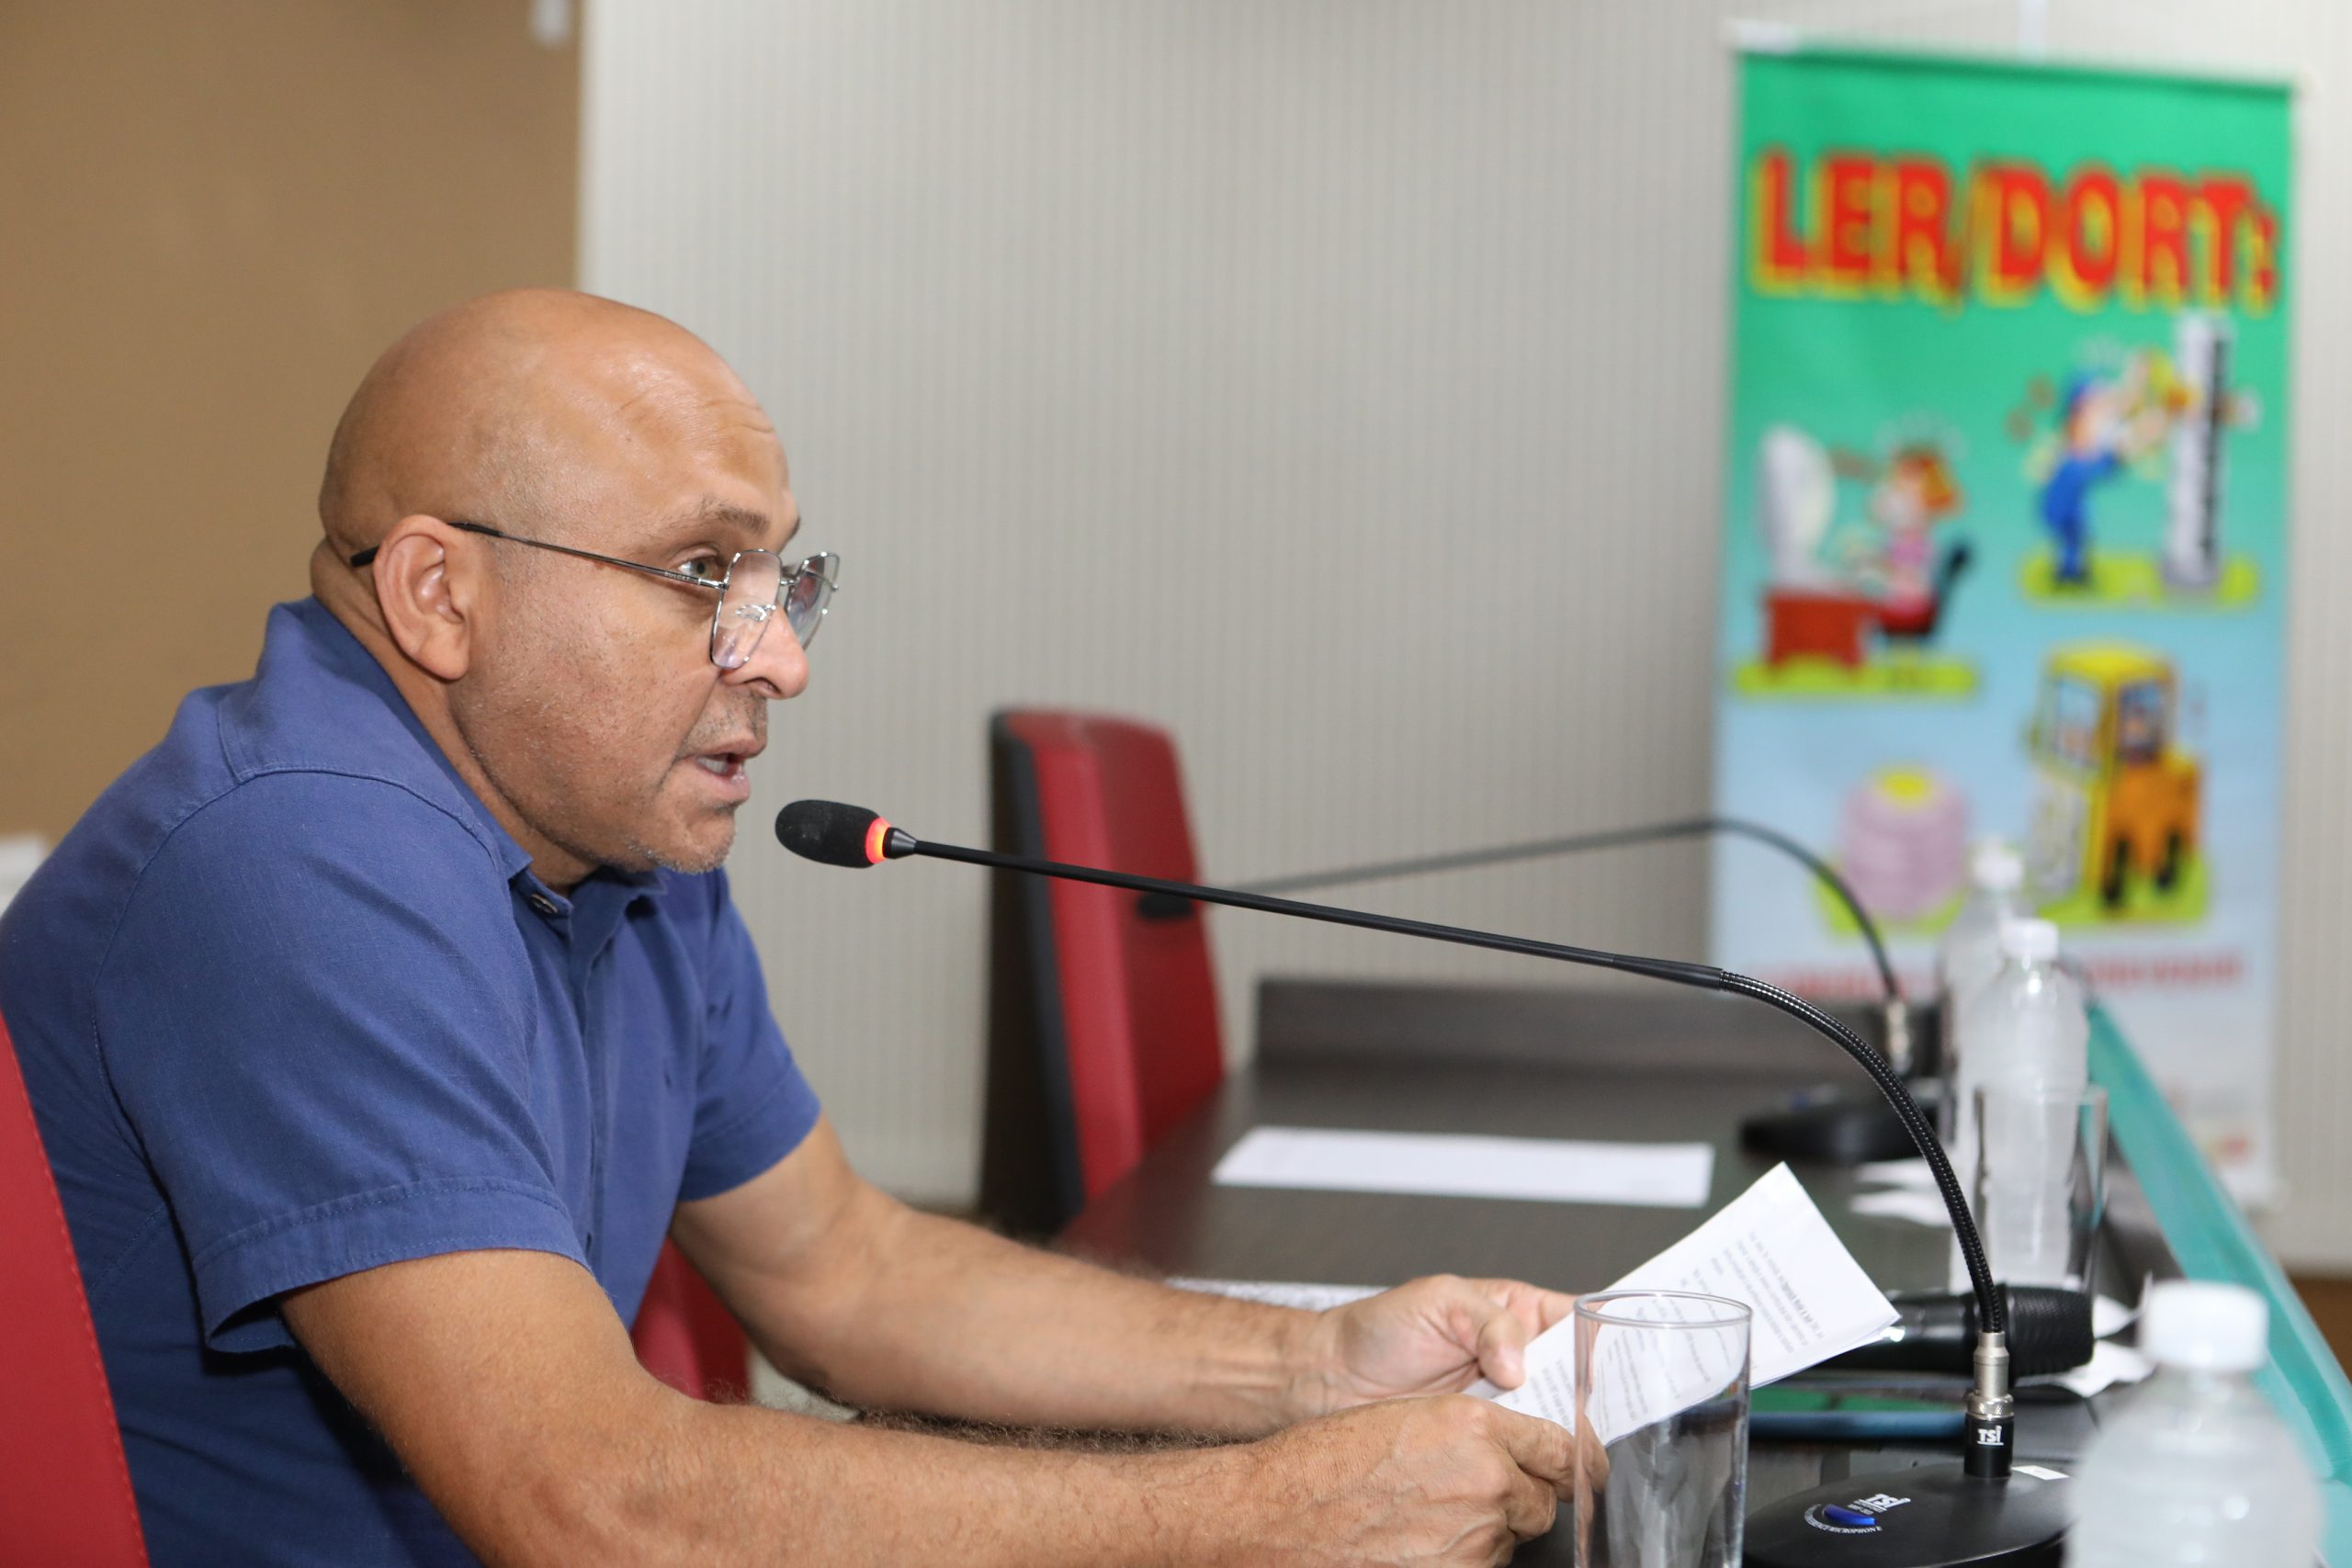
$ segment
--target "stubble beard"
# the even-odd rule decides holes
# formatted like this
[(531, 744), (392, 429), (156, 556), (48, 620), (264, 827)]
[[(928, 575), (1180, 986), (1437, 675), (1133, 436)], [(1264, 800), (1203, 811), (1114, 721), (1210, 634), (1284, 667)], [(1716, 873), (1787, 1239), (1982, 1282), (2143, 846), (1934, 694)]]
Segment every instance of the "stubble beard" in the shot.
[(689, 853), (666, 851), (633, 839), (628, 847), (633, 855), (661, 869), (684, 875), (703, 875), (718, 870), (727, 859), (735, 839), (735, 806), (718, 808), (725, 820), (725, 833), (715, 849)]

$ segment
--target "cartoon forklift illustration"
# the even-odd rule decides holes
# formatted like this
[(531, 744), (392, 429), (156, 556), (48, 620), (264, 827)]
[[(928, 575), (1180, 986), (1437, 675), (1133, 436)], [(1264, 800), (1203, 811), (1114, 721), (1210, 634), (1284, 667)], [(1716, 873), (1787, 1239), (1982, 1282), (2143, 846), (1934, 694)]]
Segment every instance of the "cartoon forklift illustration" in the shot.
[(2049, 906), (2096, 888), (2098, 902), (2111, 915), (2121, 908), (2133, 876), (2145, 878), (2159, 894), (2172, 894), (2199, 846), (2201, 765), (2175, 748), (2179, 686), (2171, 662), (2154, 652), (2119, 643), (2087, 642), (2054, 649), (2047, 658), (2029, 743), (2036, 775), (2033, 818), (2029, 839), (2028, 877), (2037, 902)]

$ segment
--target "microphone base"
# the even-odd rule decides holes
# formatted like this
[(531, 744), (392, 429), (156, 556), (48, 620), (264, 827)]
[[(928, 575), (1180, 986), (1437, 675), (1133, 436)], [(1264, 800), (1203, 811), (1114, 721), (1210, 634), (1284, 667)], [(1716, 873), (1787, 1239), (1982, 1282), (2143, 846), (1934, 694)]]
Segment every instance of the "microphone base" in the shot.
[[(2071, 1479), (2045, 1480), (2019, 1469), (2003, 1480), (1973, 1477), (1956, 1461), (1849, 1477), (1758, 1508), (1746, 1521), (1743, 1562), (1749, 1568), (1959, 1568), (1999, 1564), (2014, 1568), (2058, 1568), (2073, 1507)], [(1867, 1527), (1840, 1522), (1826, 1507), (1870, 1518)]]
[(1896, 1115), (1881, 1097), (1849, 1098), (1840, 1095), (1814, 1103), (1751, 1116), (1741, 1122), (1741, 1146), (1752, 1153), (1793, 1163), (1849, 1167), (1862, 1163), (1914, 1157), (1918, 1150)]

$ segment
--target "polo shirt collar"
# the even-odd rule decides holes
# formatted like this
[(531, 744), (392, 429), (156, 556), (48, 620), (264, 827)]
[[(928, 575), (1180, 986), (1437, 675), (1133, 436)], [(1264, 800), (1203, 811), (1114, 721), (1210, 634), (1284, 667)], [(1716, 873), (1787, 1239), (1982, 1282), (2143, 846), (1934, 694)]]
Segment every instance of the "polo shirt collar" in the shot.
[[(661, 891), (660, 873), (599, 868), (565, 900), (530, 874), (530, 856), (479, 798), (416, 716), (379, 662), (315, 597), (275, 606), (266, 636), (261, 674), (277, 677), (292, 705), (316, 712), (329, 706), (335, 684), (357, 685), (372, 694), (406, 731), (422, 759), (408, 761), (408, 748), (385, 748), (367, 717), (345, 712), (347, 705), (334, 704), (336, 723), (309, 726), (304, 749), (312, 754), (326, 749), (329, 761), (346, 761), (357, 771), (380, 774), (388, 761), (405, 764), (393, 770), (410, 775), (397, 779), (430, 797), (460, 804), (480, 838), (495, 856), (502, 876), (526, 894), (535, 888), (567, 908), (594, 884), (616, 885), (627, 894), (615, 904), (615, 918), (637, 898)], [(339, 739), (354, 755), (346, 759), (334, 757)]]
[(332, 613), (314, 598), (298, 602), (291, 609), (315, 646), (322, 662), (354, 677), (373, 690), (410, 733), (417, 746), (468, 809), (480, 835), (496, 854), (502, 874), (510, 881), (529, 870), (530, 855), (503, 827), (453, 765), (377, 660)]

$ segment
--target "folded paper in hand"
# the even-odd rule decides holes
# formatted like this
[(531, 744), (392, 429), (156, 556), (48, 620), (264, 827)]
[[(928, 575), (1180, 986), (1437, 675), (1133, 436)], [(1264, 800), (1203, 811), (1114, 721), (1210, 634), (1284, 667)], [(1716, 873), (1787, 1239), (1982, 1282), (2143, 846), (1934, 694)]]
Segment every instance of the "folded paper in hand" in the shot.
[[(1877, 1337), (1897, 1313), (1837, 1237), (1787, 1166), (1778, 1166), (1686, 1237), (1609, 1287), (1614, 1291), (1688, 1292), (1730, 1298), (1750, 1306), (1750, 1386), (1769, 1384)], [(1631, 1348), (1638, 1339), (1603, 1331), (1598, 1350), (1610, 1375), (1589, 1405), (1604, 1444), (1713, 1395), (1728, 1383), (1733, 1368), (1692, 1358), (1677, 1366), (1611, 1363), (1610, 1339)], [(1572, 1314), (1532, 1341), (1526, 1349), (1526, 1382), (1508, 1393), (1483, 1381), (1468, 1392), (1573, 1428), (1576, 1424), (1575, 1319)]]

